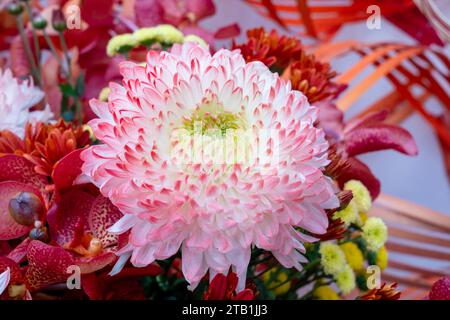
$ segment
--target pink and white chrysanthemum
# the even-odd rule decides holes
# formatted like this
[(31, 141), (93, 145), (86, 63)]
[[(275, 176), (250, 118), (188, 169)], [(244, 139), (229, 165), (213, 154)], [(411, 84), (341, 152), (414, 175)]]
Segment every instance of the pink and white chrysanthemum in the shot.
[[(209, 270), (212, 279), (216, 273), (227, 273), (230, 267), (238, 274), (242, 288), (253, 246), (269, 251), (286, 267), (300, 268), (305, 259), (301, 253), (305, 250), (302, 243), (313, 239), (301, 232), (299, 228), (318, 234), (325, 232), (328, 222), (324, 209), (337, 207), (338, 203), (330, 180), (322, 174), (321, 168), (327, 164), (327, 142), (322, 131), (313, 126), (318, 112), (300, 92), (291, 90), (291, 86), (259, 62), (246, 63), (239, 51), (220, 50), (212, 56), (208, 50), (194, 43), (173, 46), (171, 52), (149, 51), (145, 67), (127, 61), (120, 66), (124, 85), (110, 84), (111, 91), (108, 102), (92, 101), (90, 105), (99, 118), (89, 122), (97, 138), (104, 144), (92, 146), (82, 153), (83, 173), (125, 214), (109, 231), (123, 233), (130, 230), (128, 244), (118, 253), (121, 257), (116, 266), (117, 271), (130, 257), (133, 265), (143, 267), (157, 260), (166, 259), (176, 254), (181, 247), (183, 274), (193, 288)], [(250, 157), (230, 157), (236, 161), (215, 161), (216, 151), (209, 153), (195, 144), (200, 136), (205, 147), (217, 142), (228, 149), (220, 157), (240, 150)], [(240, 132), (227, 140), (228, 130)], [(243, 139), (243, 145), (237, 147), (238, 139)]]
[(0, 70), (0, 130), (8, 130), (23, 138), (26, 124), (29, 122), (34, 123), (39, 121), (42, 122), (47, 122), (53, 118), (53, 114), (50, 110), (50, 107), (47, 105), (44, 110), (29, 111), (31, 108), (41, 101), (44, 97), (44, 92), (28, 81), (19, 82), (18, 79), (14, 78), (10, 68), (4, 71)]

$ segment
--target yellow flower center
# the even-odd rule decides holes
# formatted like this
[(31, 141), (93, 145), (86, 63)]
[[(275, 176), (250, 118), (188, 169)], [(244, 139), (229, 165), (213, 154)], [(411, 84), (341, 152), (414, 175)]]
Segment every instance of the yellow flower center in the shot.
[(223, 108), (214, 104), (206, 104), (192, 113), (191, 118), (184, 121), (183, 124), (183, 128), (187, 130), (191, 135), (196, 134), (215, 136), (224, 136), (228, 133), (234, 130), (245, 129), (246, 125), (244, 118), (242, 115), (224, 111)]

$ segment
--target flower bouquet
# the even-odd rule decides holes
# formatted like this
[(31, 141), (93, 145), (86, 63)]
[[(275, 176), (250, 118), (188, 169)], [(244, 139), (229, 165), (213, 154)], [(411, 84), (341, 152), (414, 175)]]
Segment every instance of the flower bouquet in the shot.
[[(0, 48), (10, 52), (0, 63), (0, 276), (0, 299), (27, 300), (197, 299), (214, 300), (292, 299), (338, 299), (393, 300), (401, 296), (397, 281), (384, 281), (382, 273), (388, 264), (388, 227), (379, 211), (380, 182), (359, 156), (365, 153), (391, 149), (411, 157), (419, 151), (411, 134), (392, 121), (396, 95), (385, 108), (374, 107), (354, 118), (345, 121), (343, 112), (355, 100), (347, 94), (355, 91), (331, 67), (326, 49), (304, 45), (299, 37), (259, 28), (246, 31), (244, 41), (235, 39), (240, 31), (237, 25), (224, 26), (213, 32), (200, 26), (198, 22), (216, 12), (213, 1), (113, 1), (20, 1), (1, 3), (2, 26)], [(435, 284), (429, 299), (448, 297), (447, 278)], [(388, 52), (355, 44), (350, 47), (364, 56), (367, 50), (375, 50), (374, 64)], [(444, 119), (435, 126), (446, 144)], [(419, 108), (407, 91), (398, 91)], [(231, 39), (227, 45), (218, 45), (217, 40)], [(448, 58), (435, 50), (435, 54), (448, 63)]]

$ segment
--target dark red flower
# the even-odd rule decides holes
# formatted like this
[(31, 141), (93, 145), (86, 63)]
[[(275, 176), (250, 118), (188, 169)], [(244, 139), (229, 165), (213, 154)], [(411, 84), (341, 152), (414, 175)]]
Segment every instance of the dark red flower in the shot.
[(298, 39), (278, 34), (276, 30), (272, 30), (270, 33), (265, 31), (263, 28), (256, 28), (247, 31), (248, 42), (239, 45), (233, 42), (233, 49), (240, 49), (243, 56), (247, 62), (256, 61), (260, 61), (275, 71), (280, 72), (280, 73), (286, 69), (292, 61), (299, 59), (302, 55), (302, 48), (301, 43)]
[(255, 296), (254, 291), (248, 288), (238, 293), (236, 291), (238, 279), (235, 273), (229, 271), (228, 276), (221, 274), (217, 274), (213, 279), (210, 284), (208, 289), (204, 294), (204, 300), (252, 300)]
[(298, 58), (294, 60), (290, 67), (290, 80), (292, 84), (292, 88), (300, 91), (307, 97), (309, 102), (313, 103), (336, 97), (345, 89), (346, 85), (339, 84), (333, 81), (333, 79), (337, 73), (331, 69), (330, 64), (317, 61), (313, 54), (308, 54), (304, 51), (301, 51)]

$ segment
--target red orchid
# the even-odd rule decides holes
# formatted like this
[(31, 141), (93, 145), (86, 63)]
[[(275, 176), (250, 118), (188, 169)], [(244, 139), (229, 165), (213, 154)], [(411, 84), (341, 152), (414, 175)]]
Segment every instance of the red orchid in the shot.
[(227, 276), (221, 274), (217, 274), (212, 280), (207, 290), (204, 295), (204, 300), (253, 300), (255, 296), (254, 290), (247, 288), (237, 294), (236, 290), (238, 282), (238, 279), (235, 273), (229, 272)]
[[(117, 208), (110, 203), (108, 199), (100, 195), (98, 189), (89, 184), (77, 186), (73, 186), (73, 180), (80, 174), (81, 162), (79, 156), (81, 149), (77, 149), (60, 159), (56, 159), (51, 175), (47, 177), (36, 172), (33, 164), (23, 156), (14, 154), (0, 155), (0, 166), (5, 169), (0, 172), (0, 244), (8, 258), (17, 263), (28, 262), (24, 275), (23, 281), (30, 292), (34, 292), (56, 283), (65, 282), (70, 275), (67, 271), (68, 266), (75, 265), (79, 267), (82, 274), (92, 273), (102, 269), (116, 260), (115, 252), (119, 239), (107, 232), (107, 228), (113, 224), (121, 215)], [(20, 192), (28, 192), (34, 194), (46, 208), (46, 215), (39, 224), (46, 224), (49, 230), (50, 242), (46, 243), (25, 237), (34, 226), (20, 225), (11, 215), (8, 208), (10, 199)], [(12, 251), (8, 242), (20, 243)]]
[(332, 156), (330, 166), (336, 166), (337, 163), (341, 163), (338, 168), (334, 168), (333, 172), (338, 172), (340, 176), (334, 176), (341, 185), (350, 180), (355, 179), (364, 183), (369, 190), (374, 200), (380, 193), (380, 183), (377, 178), (373, 175), (368, 166), (359, 160), (356, 156), (370, 152), (391, 149), (410, 156), (417, 155), (418, 151), (415, 141), (411, 134), (406, 130), (398, 126), (385, 123), (384, 121), (388, 115), (387, 111), (374, 112), (351, 120), (346, 123), (343, 120), (343, 115), (341, 111), (337, 109), (335, 105), (329, 101), (323, 101), (316, 104), (319, 109), (319, 125), (324, 129), (331, 144), (335, 151)]

